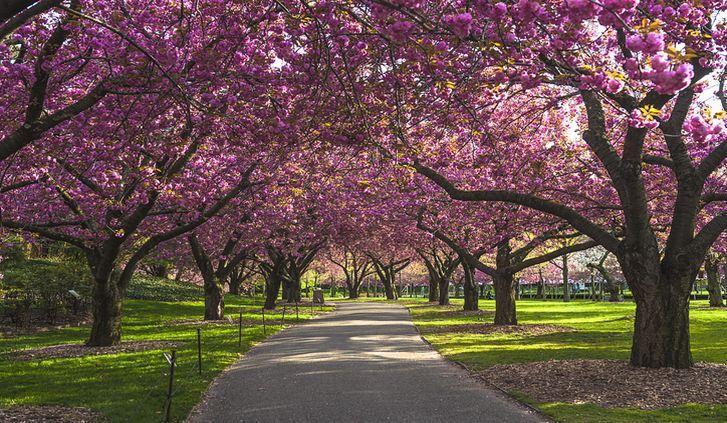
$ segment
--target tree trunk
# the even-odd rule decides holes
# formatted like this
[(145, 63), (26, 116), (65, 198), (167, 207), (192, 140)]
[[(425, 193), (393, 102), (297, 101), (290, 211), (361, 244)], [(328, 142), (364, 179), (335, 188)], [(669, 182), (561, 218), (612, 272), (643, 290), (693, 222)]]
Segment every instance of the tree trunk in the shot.
[(724, 307), (724, 302), (722, 296), (721, 284), (720, 283), (717, 265), (710, 257), (707, 257), (704, 262), (704, 266), (708, 284), (707, 288), (709, 295), (709, 307)]
[(267, 277), (265, 281), (266, 285), (266, 298), (264, 306), (265, 310), (274, 310), (276, 307), (276, 303), (279, 293), (281, 285), (281, 279), (279, 275), (275, 274), (272, 274)]
[(493, 278), (495, 294), (496, 305), (494, 325), (517, 325), (516, 306), (516, 296), (514, 279), (512, 274), (504, 274), (497, 277)]
[(641, 298), (636, 301), (636, 316), (631, 356), (631, 364), (635, 366), (648, 367), (665, 367), (688, 368), (692, 366), (692, 358), (690, 350), (689, 327), (689, 306), (688, 295), (674, 293), (668, 288), (650, 298), (645, 299)]
[(608, 282), (607, 290), (609, 294), (609, 302), (619, 302), (621, 298), (620, 293), (621, 291), (620, 286), (615, 280), (609, 283)]
[(473, 272), (469, 266), (465, 265), (463, 260), (464, 278), (464, 311), (473, 311), (478, 310), (478, 288), (475, 282)]
[(382, 282), (385, 288), (385, 292), (387, 300), (395, 300), (396, 298), (394, 294), (394, 289), (392, 281), (387, 278), (383, 280), (382, 281)]
[(359, 291), (358, 286), (355, 285), (357, 284), (351, 284), (347, 282), (347, 284), (349, 291), (349, 299), (355, 299), (359, 298)]
[(434, 302), (438, 301), (439, 295), (439, 289), (438, 291), (439, 284), (438, 280), (430, 275), (429, 282), (428, 298), (429, 302)]
[(562, 267), (563, 287), (563, 302), (570, 302), (569, 281), (568, 257), (567, 254), (562, 256), (562, 263), (563, 269)]
[(301, 302), (301, 282), (299, 278), (294, 278), (296, 279), (291, 280), (286, 284), (287, 292), (284, 298), (289, 303)]
[(537, 286), (537, 291), (536, 298), (541, 300), (545, 300), (545, 294), (546, 296), (545, 289), (545, 281), (542, 275), (542, 269), (539, 269), (539, 278)]
[(205, 278), (204, 288), (205, 300), (205, 309), (204, 320), (220, 320), (224, 318), (224, 296), (223, 283), (215, 277), (210, 277), (209, 279)]
[(440, 306), (449, 304), (449, 280), (446, 278), (440, 278), (439, 283), (439, 294), (438, 303)]
[(664, 367), (689, 368), (693, 365), (690, 347), (689, 316), (689, 295), (701, 263), (696, 264), (694, 259), (688, 261), (681, 254), (675, 258), (667, 256), (661, 259), (657, 248), (644, 249), (644, 252), (626, 250), (629, 246), (624, 246), (624, 251), (619, 254), (618, 258), (627, 282), (632, 290), (636, 304), (636, 311), (630, 363), (635, 366), (655, 368)]
[(241, 284), (236, 275), (231, 275), (228, 280), (229, 280), (229, 293), (233, 295), (239, 295), (240, 293), (240, 286)]
[(86, 344), (88, 346), (109, 346), (121, 344), (121, 325), (123, 292), (120, 292), (114, 276), (109, 275), (105, 277), (96, 278), (93, 291), (93, 322), (90, 337)]
[(282, 280), (282, 293), (281, 298), (287, 302), (290, 289), (290, 282), (287, 278)]

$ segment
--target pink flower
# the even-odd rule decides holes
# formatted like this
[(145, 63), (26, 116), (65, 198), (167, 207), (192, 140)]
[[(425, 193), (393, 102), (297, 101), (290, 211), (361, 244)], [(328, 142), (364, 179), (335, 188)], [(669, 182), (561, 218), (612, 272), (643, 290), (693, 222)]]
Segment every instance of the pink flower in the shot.
[(456, 15), (448, 15), (444, 17), (445, 24), (449, 26), (453, 33), (460, 38), (466, 38), (469, 34), (472, 24), (472, 17), (470, 13), (464, 13)]
[(397, 21), (388, 27), (390, 35), (394, 41), (400, 42), (404, 42), (409, 36), (415, 24), (407, 21)]

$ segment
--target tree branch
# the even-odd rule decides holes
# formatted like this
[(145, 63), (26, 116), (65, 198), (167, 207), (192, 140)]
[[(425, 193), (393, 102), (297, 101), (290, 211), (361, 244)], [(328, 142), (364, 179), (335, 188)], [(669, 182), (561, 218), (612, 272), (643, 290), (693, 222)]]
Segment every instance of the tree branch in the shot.
[(413, 166), (418, 172), (434, 182), (446, 191), (452, 199), (464, 201), (496, 201), (513, 203), (550, 214), (568, 221), (576, 230), (596, 241), (606, 249), (615, 253), (619, 244), (618, 239), (584, 217), (576, 211), (564, 205), (527, 194), (520, 194), (509, 191), (495, 190), (481, 190), (467, 191), (456, 188), (447, 178), (430, 168), (415, 162)]

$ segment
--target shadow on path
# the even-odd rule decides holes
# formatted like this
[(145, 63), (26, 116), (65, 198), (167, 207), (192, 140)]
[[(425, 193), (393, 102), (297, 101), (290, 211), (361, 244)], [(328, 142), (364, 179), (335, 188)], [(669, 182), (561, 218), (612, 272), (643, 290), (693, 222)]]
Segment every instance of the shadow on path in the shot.
[(305, 324), (282, 331), (256, 347), (215, 381), (204, 400), (189, 422), (382, 422), (530, 422), (543, 421), (540, 417), (497, 392), (470, 378), (465, 371), (445, 361), (420, 338), (406, 309), (400, 305), (388, 303), (339, 303), (335, 312)]

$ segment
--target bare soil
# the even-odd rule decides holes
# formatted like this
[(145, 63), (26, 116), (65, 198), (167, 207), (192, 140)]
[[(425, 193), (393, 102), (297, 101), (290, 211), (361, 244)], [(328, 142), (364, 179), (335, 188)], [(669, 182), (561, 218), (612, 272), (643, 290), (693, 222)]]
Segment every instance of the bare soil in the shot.
[(50, 324), (35, 322), (35, 321), (28, 325), (19, 326), (11, 323), (0, 323), (0, 337), (3, 336), (9, 338), (25, 335), (39, 333), (71, 327), (75, 327), (87, 325), (91, 322), (91, 314), (81, 314), (79, 315), (69, 315), (58, 318), (54, 324)]
[(135, 352), (159, 349), (168, 349), (177, 347), (179, 344), (175, 342), (165, 341), (140, 341), (138, 342), (123, 342), (119, 345), (106, 347), (89, 347), (82, 344), (65, 344), (24, 350), (2, 354), (0, 357), (6, 357), (16, 361), (25, 361), (60, 358), (69, 358), (102, 355)]
[(444, 333), (462, 333), (485, 334), (510, 334), (533, 335), (541, 335), (553, 333), (570, 332), (575, 330), (572, 328), (558, 325), (538, 324), (508, 325), (495, 325), (491, 323), (475, 323), (469, 324), (446, 325), (429, 327), (422, 327), (421, 329), (423, 334)]
[(101, 414), (85, 408), (74, 408), (59, 406), (18, 406), (5, 409), (0, 409), (0, 421), (8, 423), (44, 423), (48, 422), (59, 423), (95, 423), (103, 421)]
[(628, 362), (619, 360), (549, 360), (551, 361), (498, 365), (477, 373), (479, 377), (506, 391), (517, 391), (540, 403), (557, 402), (597, 404), (604, 407), (629, 407), (643, 409), (655, 409), (671, 407), (686, 403), (723, 404), (727, 402), (727, 365), (711, 363), (697, 363), (692, 369), (677, 369), (669, 368), (653, 369), (632, 367)]

